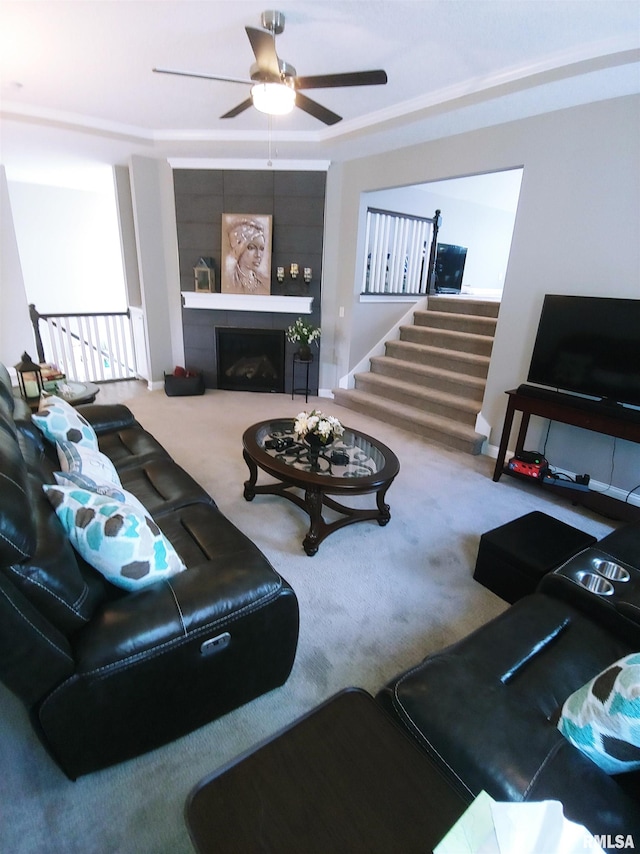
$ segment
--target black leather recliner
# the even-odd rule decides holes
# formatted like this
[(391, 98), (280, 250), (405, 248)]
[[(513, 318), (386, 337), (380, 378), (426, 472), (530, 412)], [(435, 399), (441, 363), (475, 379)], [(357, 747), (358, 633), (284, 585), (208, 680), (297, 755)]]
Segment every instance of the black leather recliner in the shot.
[(463, 796), (474, 797), (484, 790), (497, 801), (536, 801), (550, 799), (562, 801), (566, 817), (581, 824), (597, 836), (633, 835), (640, 841), (640, 772), (609, 776), (565, 739), (555, 726), (564, 699), (617, 660), (640, 649), (640, 624), (634, 628), (620, 622), (618, 632), (595, 620), (574, 604), (540, 591), (523, 598), (499, 616), (451, 646), (433, 654), (389, 682), (378, 694), (378, 700), (424, 749)]
[(55, 483), (52, 472), (59, 467), (54, 448), (39, 433), (24, 402), (14, 397), (6, 369), (0, 365), (0, 678), (25, 704), (43, 744), (70, 779), (116, 763), (162, 745), (218, 717), (285, 682), (293, 664), (298, 638), (298, 603), (292, 588), (281, 578), (257, 547), (218, 510), (214, 501), (138, 423), (126, 406), (89, 405), (80, 410), (98, 433), (100, 449), (114, 461), (124, 487), (138, 497), (188, 566), (186, 571), (133, 593), (114, 587), (75, 552), (42, 489), (43, 483)]

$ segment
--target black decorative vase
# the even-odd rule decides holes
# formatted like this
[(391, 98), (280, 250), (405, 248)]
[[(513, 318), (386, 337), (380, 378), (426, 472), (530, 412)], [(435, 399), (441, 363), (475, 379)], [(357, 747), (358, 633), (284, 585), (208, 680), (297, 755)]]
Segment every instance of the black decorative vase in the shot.
[(318, 471), (320, 467), (318, 460), (321, 450), (332, 443), (334, 439), (333, 434), (330, 434), (326, 441), (323, 441), (321, 437), (318, 434), (310, 433), (304, 437), (304, 441), (309, 447), (308, 457), (310, 465), (312, 471)]
[(310, 345), (306, 344), (301, 344), (298, 350), (298, 356), (299, 360), (303, 362), (307, 362), (311, 361), (311, 350)]

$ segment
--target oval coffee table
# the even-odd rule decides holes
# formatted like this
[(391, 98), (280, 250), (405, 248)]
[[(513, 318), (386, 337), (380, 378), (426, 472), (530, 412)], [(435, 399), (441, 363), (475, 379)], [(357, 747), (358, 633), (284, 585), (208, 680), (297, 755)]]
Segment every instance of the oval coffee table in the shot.
[[(310, 516), (310, 527), (302, 543), (305, 551), (310, 557), (316, 553), (320, 544), (327, 536), (340, 528), (359, 521), (374, 520), (383, 527), (390, 519), (390, 507), (384, 500), (387, 491), (399, 471), (399, 462), (395, 454), (382, 443), (363, 433), (345, 427), (343, 437), (322, 449), (316, 464), (311, 460), (309, 446), (295, 438), (293, 418), (267, 420), (249, 427), (243, 435), (243, 455), (249, 469), (250, 477), (244, 484), (244, 498), (250, 502), (258, 494), (280, 495), (303, 509)], [(376, 509), (358, 509), (346, 506), (329, 497), (333, 495), (360, 495), (369, 493), (376, 494)], [(256, 486), (259, 468), (275, 478), (279, 482)], [(323, 506), (341, 514), (341, 518), (328, 522), (322, 517)], [(304, 491), (304, 496), (292, 491), (295, 487)]]

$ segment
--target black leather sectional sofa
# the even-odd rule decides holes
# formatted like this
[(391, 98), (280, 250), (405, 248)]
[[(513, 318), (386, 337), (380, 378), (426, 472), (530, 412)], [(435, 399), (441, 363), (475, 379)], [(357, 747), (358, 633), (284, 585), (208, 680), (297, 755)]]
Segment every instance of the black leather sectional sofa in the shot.
[(257, 547), (218, 510), (214, 501), (122, 405), (90, 405), (78, 408), (99, 436), (99, 450), (113, 461), (123, 488), (139, 499), (185, 563), (188, 570), (130, 593), (109, 583), (72, 548), (42, 486), (55, 483), (52, 473), (60, 467), (56, 451), (33, 423), (28, 405), (14, 397), (6, 368), (0, 365), (0, 678), (25, 704), (43, 744), (71, 779), (161, 746), (286, 682), (293, 663), (298, 639), (298, 604), (292, 588), (281, 578)]
[[(543, 578), (536, 592), (519, 600), (500, 616), (453, 645), (434, 654), (392, 680), (378, 693), (378, 700), (415, 739), (467, 800), (484, 790), (498, 801), (535, 801), (551, 799), (562, 801), (566, 817), (585, 826), (606, 848), (627, 844), (630, 835), (636, 848), (640, 846), (640, 772), (608, 775), (557, 731), (557, 719), (565, 699), (625, 655), (640, 652), (640, 524), (622, 527)], [(574, 567), (583, 567), (592, 554), (608, 555), (631, 569), (631, 581), (617, 586), (623, 596), (598, 596), (576, 583)]]

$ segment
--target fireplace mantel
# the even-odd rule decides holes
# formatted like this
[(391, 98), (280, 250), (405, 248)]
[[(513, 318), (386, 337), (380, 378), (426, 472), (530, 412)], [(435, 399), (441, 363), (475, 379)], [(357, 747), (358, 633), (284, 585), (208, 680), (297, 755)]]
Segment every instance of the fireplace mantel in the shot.
[(262, 295), (207, 293), (191, 291), (181, 291), (185, 308), (198, 309), (279, 313), (304, 314), (311, 314), (313, 297), (308, 297), (277, 295)]

